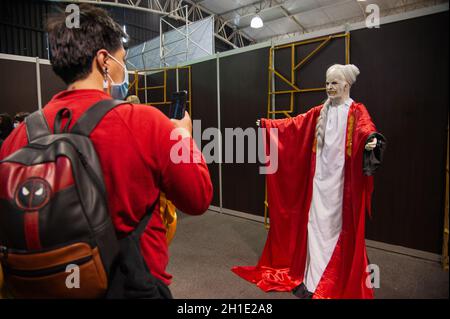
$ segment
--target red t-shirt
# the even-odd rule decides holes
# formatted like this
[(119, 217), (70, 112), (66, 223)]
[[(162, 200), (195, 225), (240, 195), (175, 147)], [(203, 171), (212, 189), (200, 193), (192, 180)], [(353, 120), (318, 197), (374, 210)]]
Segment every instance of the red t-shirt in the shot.
[[(113, 223), (119, 235), (125, 235), (132, 231), (155, 201), (158, 201), (148, 226), (141, 240), (142, 253), (152, 274), (167, 284), (170, 284), (172, 276), (165, 271), (168, 261), (168, 249), (166, 241), (166, 231), (159, 213), (159, 194), (161, 190), (182, 212), (192, 215), (201, 214), (208, 208), (212, 198), (212, 187), (208, 169), (200, 152), (191, 138), (183, 138), (182, 147), (195, 146), (190, 148), (191, 156), (201, 157), (201, 163), (173, 163), (170, 159), (170, 148), (179, 141), (170, 140), (170, 134), (175, 126), (163, 113), (151, 106), (132, 104), (125, 104), (117, 107), (108, 113), (93, 131), (90, 136), (98, 155), (106, 186), (109, 207)], [(51, 131), (57, 111), (64, 107), (71, 110), (73, 118), (70, 127), (92, 105), (102, 99), (110, 99), (110, 96), (99, 90), (74, 90), (60, 92), (46, 105), (43, 110)], [(0, 151), (0, 159), (3, 159), (28, 143), (25, 124), (21, 123), (4, 142)]]

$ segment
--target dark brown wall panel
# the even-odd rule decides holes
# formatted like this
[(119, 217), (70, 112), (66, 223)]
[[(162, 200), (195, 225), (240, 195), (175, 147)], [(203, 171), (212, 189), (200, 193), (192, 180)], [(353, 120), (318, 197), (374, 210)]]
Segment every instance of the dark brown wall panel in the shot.
[(32, 112), (38, 109), (38, 102), (36, 80), (36, 63), (8, 60), (0, 59), (0, 91), (1, 101), (0, 112), (6, 112), (13, 116), (14, 115), (19, 112), (24, 111)]
[[(225, 138), (225, 128), (255, 128), (256, 119), (266, 116), (268, 83), (267, 76), (268, 70), (269, 48), (265, 48), (226, 57), (220, 59), (221, 115), (221, 123), (222, 133)], [(259, 164), (240, 164), (236, 163), (230, 164), (223, 163), (222, 167), (223, 207), (229, 209), (260, 215), (264, 213), (264, 194), (265, 180), (264, 176), (259, 174)]]
[[(202, 131), (208, 128), (218, 128), (217, 99), (217, 83), (216, 60), (210, 60), (204, 62), (192, 65), (192, 119), (195, 120), (201, 120)], [(219, 163), (210, 163), (208, 166), (213, 186), (213, 199), (211, 205), (218, 206), (220, 205), (219, 198)], [(180, 89), (182, 89), (181, 83), (187, 83), (187, 75), (185, 72), (184, 75), (180, 77)], [(210, 142), (208, 141), (202, 141), (202, 148)], [(198, 140), (196, 145), (199, 145)]]
[(445, 164), (449, 98), (448, 93), (449, 80), (448, 75), (448, 12), (385, 25), (377, 29), (364, 29), (352, 33), (352, 62), (360, 67), (361, 74), (352, 92), (353, 97), (366, 105), (380, 131), (386, 135), (389, 143), (383, 166), (375, 176), (375, 189), (373, 203), (373, 219), (367, 223), (367, 238), (441, 254), (443, 230), (445, 182)]

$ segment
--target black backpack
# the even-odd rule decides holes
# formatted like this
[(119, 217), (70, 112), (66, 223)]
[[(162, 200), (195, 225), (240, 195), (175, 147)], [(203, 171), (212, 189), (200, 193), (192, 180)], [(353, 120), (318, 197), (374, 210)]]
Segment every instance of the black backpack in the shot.
[[(58, 112), (55, 119), (54, 132), (50, 132), (42, 111), (36, 111), (25, 119), (28, 144), (0, 162), (0, 257), (4, 272), (7, 290), (15, 298), (171, 298), (170, 292), (166, 286), (151, 275), (141, 254), (139, 240), (151, 216), (153, 206), (133, 233), (119, 241), (109, 214), (101, 166), (89, 135), (105, 115), (113, 108), (128, 102), (117, 100), (102, 100), (91, 107), (82, 115), (68, 133), (68, 128), (72, 117), (70, 109), (63, 108)], [(62, 119), (68, 117), (66, 124), (61, 130)]]

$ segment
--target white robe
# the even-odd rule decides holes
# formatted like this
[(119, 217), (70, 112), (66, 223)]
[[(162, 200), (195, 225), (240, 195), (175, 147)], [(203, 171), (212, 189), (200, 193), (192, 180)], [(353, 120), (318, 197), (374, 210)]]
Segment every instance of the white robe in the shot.
[(315, 175), (313, 181), (313, 192), (311, 205), (309, 213), (308, 230), (308, 251), (305, 272), (305, 278), (304, 282), (309, 292), (315, 292), (318, 284), (330, 260), (333, 253), (342, 228), (342, 208), (344, 179), (345, 147), (347, 120), (348, 110), (354, 100), (348, 99), (342, 105), (336, 106), (330, 106), (327, 116), (324, 144), (322, 150), (317, 153)]

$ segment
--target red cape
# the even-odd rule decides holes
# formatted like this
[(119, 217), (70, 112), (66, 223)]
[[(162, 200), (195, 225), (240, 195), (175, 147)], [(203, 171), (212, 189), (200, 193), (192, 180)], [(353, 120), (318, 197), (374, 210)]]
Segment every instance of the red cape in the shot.
[[(278, 170), (273, 174), (266, 176), (270, 214), (270, 228), (264, 250), (257, 265), (250, 267), (233, 267), (232, 271), (241, 277), (255, 284), (265, 291), (290, 291), (303, 282), (307, 252), (307, 226), (312, 194), (316, 154), (315, 127), (322, 105), (314, 108), (308, 112), (293, 118), (274, 120), (262, 119), (261, 126), (267, 128), (278, 128)], [(363, 155), (365, 143), (370, 134), (376, 133), (376, 129), (364, 105), (354, 102), (351, 106), (348, 113), (345, 160), (342, 230), (331, 259), (317, 287), (313, 298), (373, 298), (373, 290), (366, 286), (368, 263), (365, 244), (365, 214), (366, 210), (370, 213), (371, 196), (373, 188), (373, 177), (363, 175)], [(270, 137), (270, 130), (266, 130), (266, 142)]]

